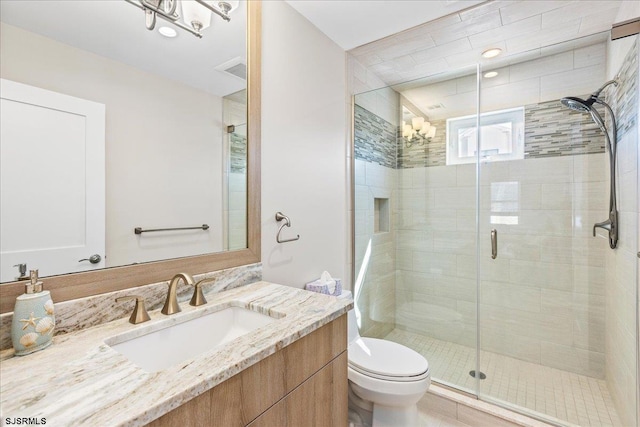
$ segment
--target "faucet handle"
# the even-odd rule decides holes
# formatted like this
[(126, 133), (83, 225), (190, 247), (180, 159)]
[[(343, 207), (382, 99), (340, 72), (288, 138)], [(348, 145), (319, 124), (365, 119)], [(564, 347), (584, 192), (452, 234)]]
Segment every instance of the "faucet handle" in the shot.
[(206, 304), (208, 302), (204, 296), (202, 289), (202, 285), (206, 282), (211, 281), (211, 279), (203, 279), (192, 285), (194, 286), (194, 292), (192, 297), (189, 303), (192, 306), (198, 306)]
[(129, 319), (129, 322), (133, 324), (137, 324), (145, 322), (151, 319), (150, 318), (146, 310), (145, 305), (144, 298), (136, 295), (131, 295), (120, 297), (115, 299), (116, 302), (118, 302), (135, 299), (136, 303), (132, 314)]
[(601, 228), (607, 230), (610, 234), (612, 231), (612, 223), (611, 219), (608, 219), (604, 221), (599, 223), (594, 224), (593, 229), (593, 237), (597, 236), (596, 235), (596, 228)]

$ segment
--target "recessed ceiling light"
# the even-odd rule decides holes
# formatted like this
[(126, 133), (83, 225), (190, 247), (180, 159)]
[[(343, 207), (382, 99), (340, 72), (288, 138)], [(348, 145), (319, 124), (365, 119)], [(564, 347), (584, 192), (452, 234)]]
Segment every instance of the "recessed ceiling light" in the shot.
[(502, 53), (502, 49), (498, 48), (492, 48), (485, 51), (481, 54), (482, 57), (487, 58), (493, 58), (497, 56)]
[(496, 77), (499, 73), (495, 71), (490, 71), (484, 74), (485, 79), (486, 78), (491, 78)]
[(174, 29), (170, 27), (163, 26), (158, 29), (158, 30), (160, 34), (164, 36), (169, 38), (173, 38), (177, 36), (177, 31)]

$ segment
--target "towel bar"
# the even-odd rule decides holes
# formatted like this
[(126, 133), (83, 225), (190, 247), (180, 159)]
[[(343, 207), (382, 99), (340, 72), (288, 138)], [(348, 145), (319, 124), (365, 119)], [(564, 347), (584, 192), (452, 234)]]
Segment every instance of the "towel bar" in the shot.
[(134, 234), (138, 235), (147, 232), (171, 231), (180, 230), (197, 230), (195, 229), (208, 230), (210, 227), (206, 224), (202, 224), (204, 225), (193, 227), (177, 227), (173, 228), (153, 229), (147, 229), (145, 230), (140, 227), (136, 227), (134, 230)]

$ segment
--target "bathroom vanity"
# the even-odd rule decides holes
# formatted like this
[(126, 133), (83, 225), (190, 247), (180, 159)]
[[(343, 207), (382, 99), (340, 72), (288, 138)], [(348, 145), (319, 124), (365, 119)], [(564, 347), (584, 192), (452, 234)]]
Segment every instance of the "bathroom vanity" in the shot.
[[(198, 308), (181, 303), (182, 312), (168, 317), (152, 310), (150, 322), (133, 325), (125, 318), (56, 337), (51, 348), (28, 356), (4, 359), (0, 367), (0, 404), (2, 417), (44, 417), (50, 425), (150, 426), (243, 425), (259, 426), (282, 425), (347, 425), (347, 311), (353, 306), (350, 301), (265, 282), (259, 282), (220, 293), (208, 295), (209, 303)], [(172, 328), (231, 307), (236, 307), (271, 317), (272, 321), (211, 349), (163, 369), (144, 368), (116, 349), (118, 344)], [(212, 331), (202, 330), (188, 335), (194, 342)]]

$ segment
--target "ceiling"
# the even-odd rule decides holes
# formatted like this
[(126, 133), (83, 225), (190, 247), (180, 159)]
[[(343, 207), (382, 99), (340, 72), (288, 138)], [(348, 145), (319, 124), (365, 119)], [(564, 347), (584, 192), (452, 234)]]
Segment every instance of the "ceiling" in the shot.
[[(552, 51), (556, 44), (593, 35), (610, 29), (624, 1), (618, 0), (591, 1), (587, 0), (531, 0), (521, 1), (493, 0), (428, 22), (405, 31), (349, 51), (367, 70), (372, 72), (387, 85), (394, 85), (443, 73), (448, 74), (481, 64), (484, 70), (525, 61)], [(502, 49), (503, 53), (495, 59), (483, 59), (480, 55), (484, 50), (496, 47)]]
[(214, 70), (220, 64), (238, 57), (246, 59), (246, 18), (245, 2), (240, 2), (240, 6), (231, 13), (231, 22), (225, 22), (216, 16), (212, 17), (211, 26), (203, 31), (204, 36), (200, 39), (178, 28), (178, 37), (168, 39), (158, 33), (159, 26), (172, 26), (159, 18), (154, 32), (145, 28), (143, 11), (124, 1), (104, 0), (81, 1), (23, 0), (0, 0), (0, 16), (2, 22), (108, 58), (116, 60), (139, 69), (171, 79), (222, 97), (246, 88), (245, 80)]
[(407, 0), (285, 0), (290, 5), (306, 18), (343, 49), (348, 50), (380, 39), (418, 25), (459, 11), (484, 2), (484, 0), (446, 0), (442, 1), (432, 0), (425, 1)]

